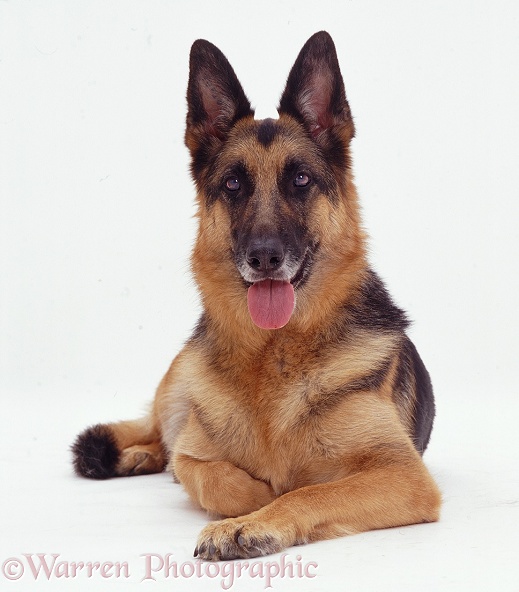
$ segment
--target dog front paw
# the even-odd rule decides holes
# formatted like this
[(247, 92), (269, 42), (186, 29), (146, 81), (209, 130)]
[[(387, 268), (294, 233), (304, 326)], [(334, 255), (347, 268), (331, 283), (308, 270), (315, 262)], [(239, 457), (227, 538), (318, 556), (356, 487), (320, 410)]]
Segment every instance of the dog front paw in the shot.
[(209, 524), (200, 534), (194, 556), (203, 559), (212, 561), (253, 558), (279, 552), (292, 543), (290, 541), (286, 541), (282, 535), (261, 522), (252, 520), (234, 519), (227, 519)]

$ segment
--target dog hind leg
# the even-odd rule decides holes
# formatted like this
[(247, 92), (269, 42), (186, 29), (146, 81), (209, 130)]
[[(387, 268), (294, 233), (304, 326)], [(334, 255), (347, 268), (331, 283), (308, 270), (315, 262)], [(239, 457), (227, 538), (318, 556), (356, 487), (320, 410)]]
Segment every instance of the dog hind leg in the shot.
[(72, 447), (74, 469), (78, 475), (95, 479), (104, 479), (116, 476), (126, 476), (160, 472), (164, 469), (166, 462), (166, 456), (161, 441), (159, 432), (151, 416), (144, 419), (91, 426), (78, 435)]

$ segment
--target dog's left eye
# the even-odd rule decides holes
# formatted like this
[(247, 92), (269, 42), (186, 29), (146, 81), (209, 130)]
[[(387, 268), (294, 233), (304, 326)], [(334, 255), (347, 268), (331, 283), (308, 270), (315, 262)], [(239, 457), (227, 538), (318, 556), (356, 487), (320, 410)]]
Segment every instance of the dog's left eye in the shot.
[(297, 187), (305, 187), (309, 185), (311, 181), (311, 179), (309, 175), (301, 172), (302, 173), (298, 173), (294, 179), (294, 185)]
[(232, 177), (227, 178), (225, 182), (225, 186), (228, 191), (237, 191), (241, 188), (239, 180), (236, 176), (232, 176)]

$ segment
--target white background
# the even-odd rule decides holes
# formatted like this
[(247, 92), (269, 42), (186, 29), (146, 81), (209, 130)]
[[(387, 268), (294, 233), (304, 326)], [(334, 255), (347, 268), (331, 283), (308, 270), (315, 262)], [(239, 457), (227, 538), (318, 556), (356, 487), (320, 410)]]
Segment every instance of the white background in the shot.
[[(206, 518), (166, 474), (96, 483), (77, 478), (71, 473), (68, 445), (87, 424), (140, 416), (173, 356), (189, 335), (199, 313), (197, 294), (189, 273), (189, 255), (195, 228), (192, 185), (183, 140), (189, 47), (197, 37), (208, 39), (224, 50), (260, 117), (273, 116), (289, 70), (306, 38), (323, 28), (333, 35), (358, 133), (353, 143), (354, 168), (370, 242), (371, 261), (414, 322), (411, 334), (432, 375), (439, 411), (426, 461), (444, 493), (444, 510), (439, 524), (380, 531), (288, 550), (291, 561), (319, 562), (316, 579), (276, 579), (274, 590), (519, 590), (517, 559), (519, 516), (517, 357), (518, 353), (518, 269), (519, 5), (513, 1), (308, 1), (219, 2), (0, 0), (0, 318), (1, 466), (0, 561), (26, 553), (59, 553), (62, 561), (128, 561), (131, 577), (108, 580), (93, 576), (35, 581), (29, 570), (17, 581), (10, 582), (0, 573), (0, 590), (67, 589), (145, 589), (143, 553), (172, 554), (179, 563), (187, 561)], [(157, 576), (158, 589), (221, 589), (220, 580), (196, 577), (172, 580)], [(264, 590), (265, 580), (243, 576), (232, 590)]]

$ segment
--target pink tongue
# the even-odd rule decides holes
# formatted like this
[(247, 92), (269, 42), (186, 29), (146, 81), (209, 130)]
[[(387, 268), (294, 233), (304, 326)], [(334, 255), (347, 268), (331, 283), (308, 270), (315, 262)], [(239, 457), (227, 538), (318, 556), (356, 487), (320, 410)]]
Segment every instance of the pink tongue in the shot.
[(293, 312), (295, 303), (293, 286), (288, 282), (272, 280), (265, 280), (253, 284), (248, 290), (247, 300), (249, 312), (254, 323), (259, 327), (265, 329), (275, 329), (280, 328), (287, 324)]

